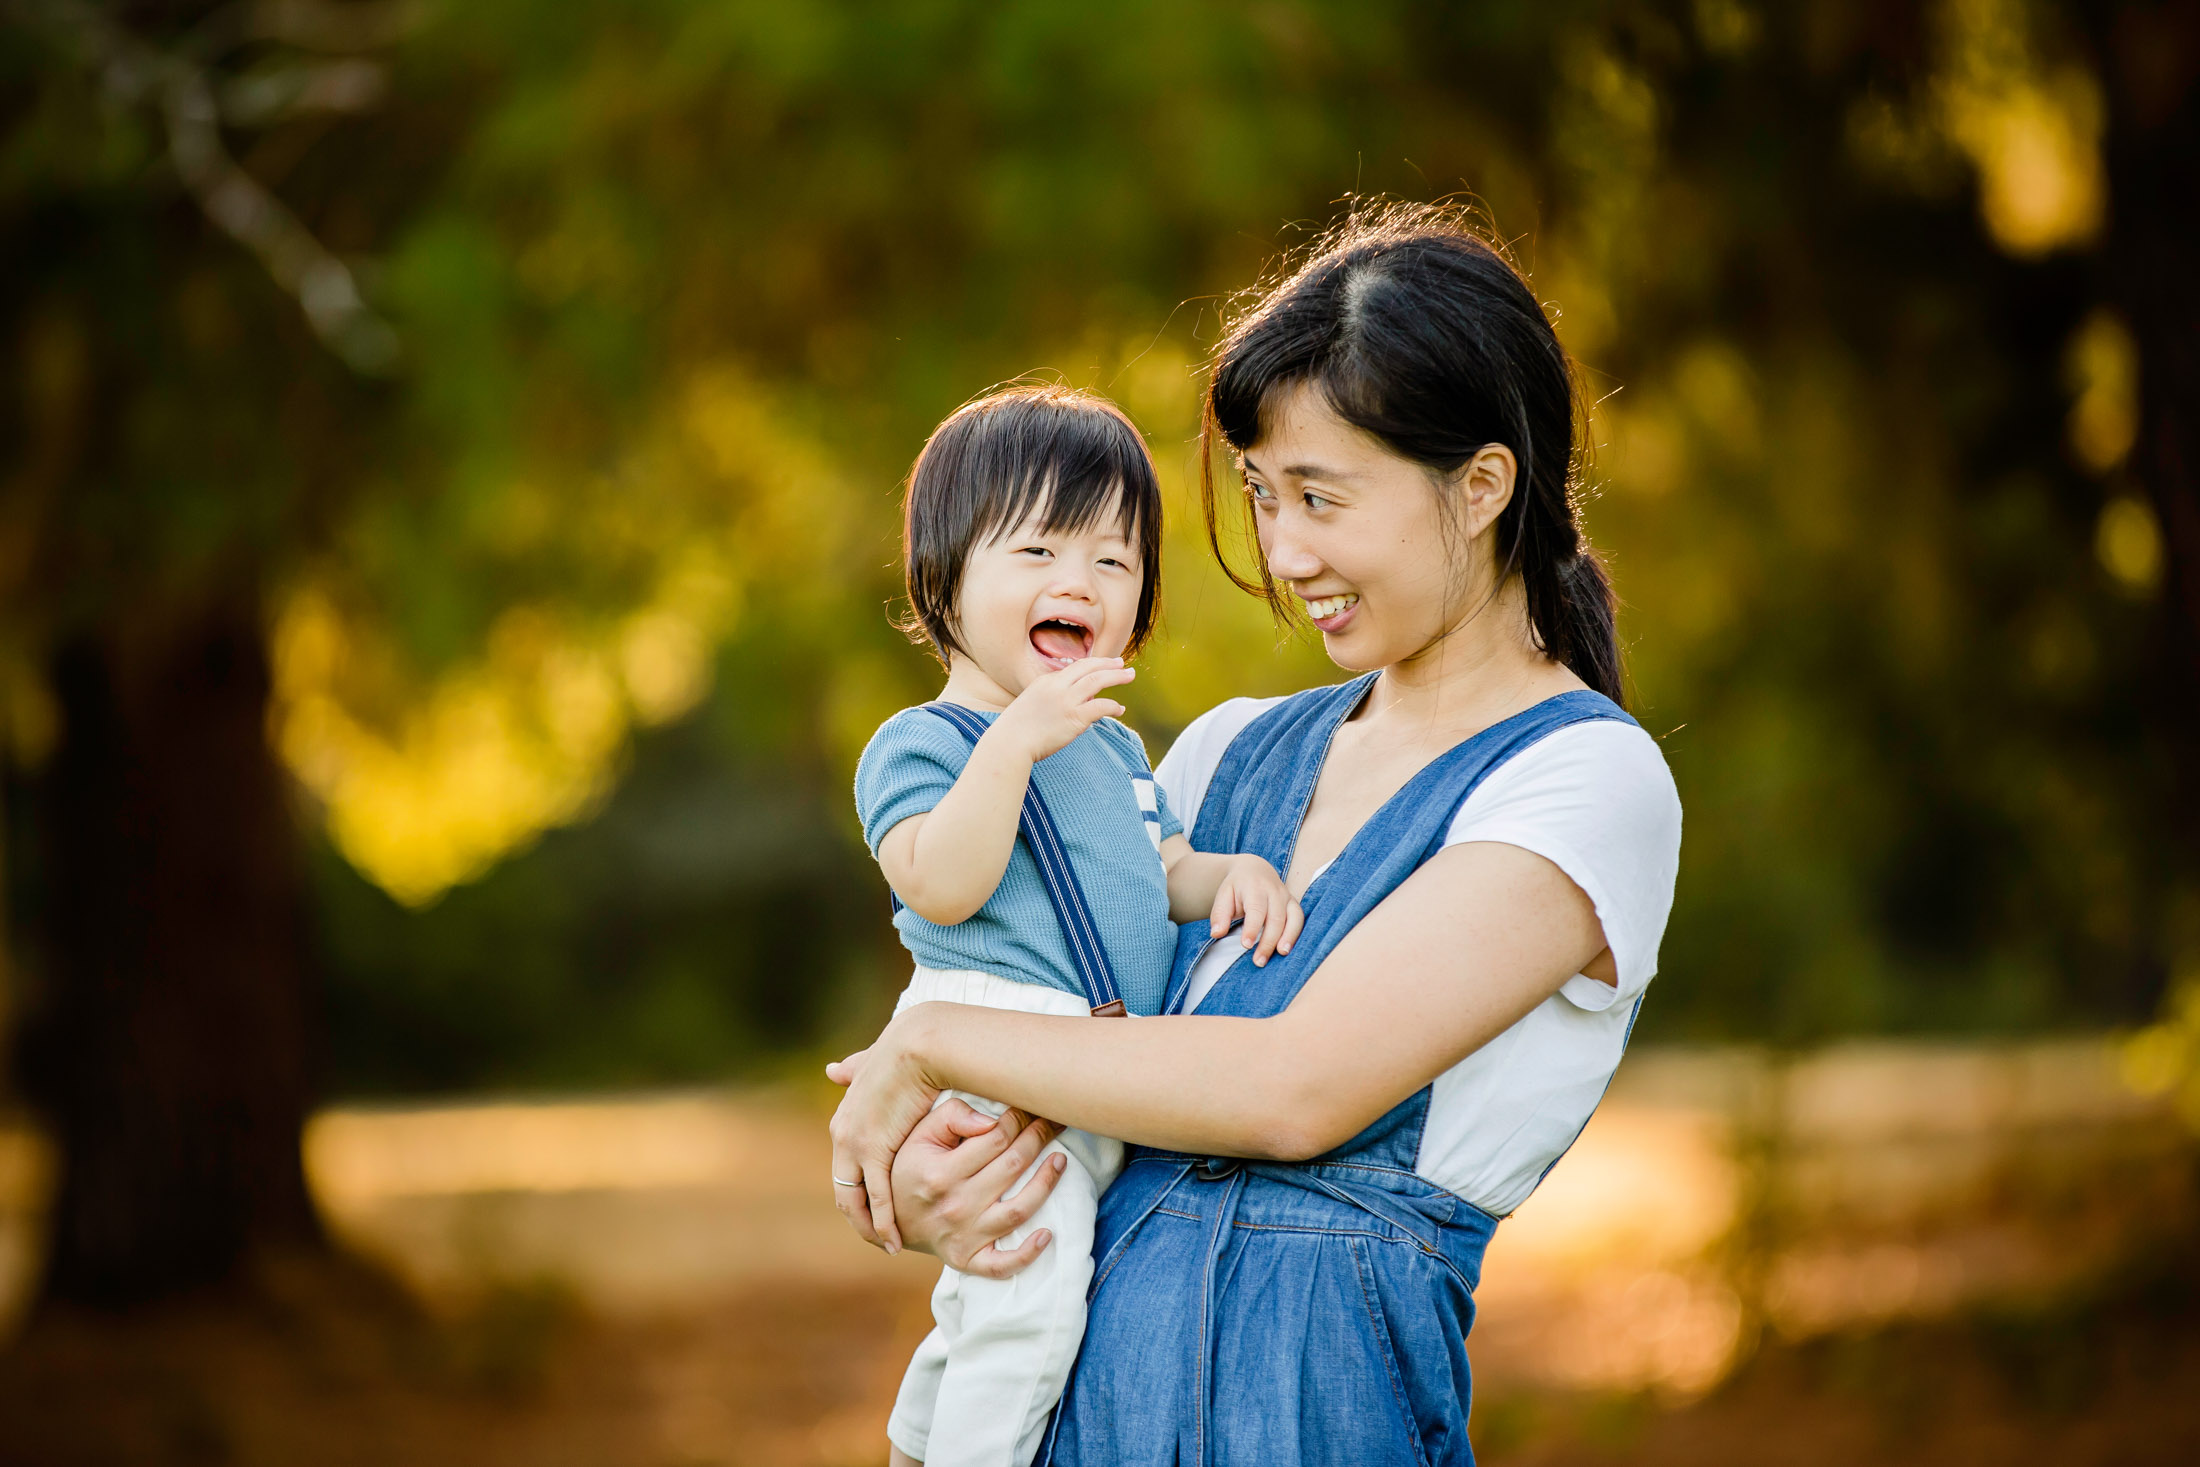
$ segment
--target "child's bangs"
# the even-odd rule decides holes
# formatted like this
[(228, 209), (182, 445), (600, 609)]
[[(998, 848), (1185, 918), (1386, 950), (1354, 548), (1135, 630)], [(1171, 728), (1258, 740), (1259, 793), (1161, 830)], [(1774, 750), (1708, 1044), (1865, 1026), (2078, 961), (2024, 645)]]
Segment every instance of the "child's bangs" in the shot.
[(1085, 421), (1055, 435), (1051, 453), (1012, 459), (1021, 473), (1002, 463), (999, 484), (1009, 484), (1005, 493), (990, 496), (982, 507), (974, 543), (990, 543), (1033, 523), (1040, 534), (1074, 534), (1111, 522), (1133, 546), (1143, 542), (1153, 468), (1131, 428), (1099, 413), (1079, 413)]
[(976, 543), (990, 543), (1032, 524), (1040, 534), (1077, 533), (1111, 523), (1133, 547), (1140, 544), (1145, 508), (1144, 498), (1132, 487), (1135, 481), (1107, 462), (1037, 464), (1006, 492), (987, 502), (982, 522), (977, 526)]

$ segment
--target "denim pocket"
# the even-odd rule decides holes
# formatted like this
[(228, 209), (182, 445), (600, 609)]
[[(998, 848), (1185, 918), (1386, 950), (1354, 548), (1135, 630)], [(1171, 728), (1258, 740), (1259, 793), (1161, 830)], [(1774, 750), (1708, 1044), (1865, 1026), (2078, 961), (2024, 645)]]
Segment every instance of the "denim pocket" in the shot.
[(1417, 1467), (1428, 1467), (1428, 1455), (1422, 1439), (1418, 1416), (1408, 1395), (1407, 1378), (1401, 1366), (1398, 1347), (1390, 1327), (1375, 1276), (1375, 1265), (1371, 1249), (1389, 1246), (1362, 1238), (1347, 1239), (1360, 1288), (1371, 1353), (1379, 1358), (1394, 1395), (1398, 1413), (1397, 1426), (1412, 1447)]
[(1467, 1432), (1471, 1401), (1471, 1382), (1464, 1340), (1475, 1308), (1461, 1277), (1447, 1262), (1406, 1240), (1388, 1243), (1356, 1238), (1350, 1241), (1368, 1329), (1396, 1391), (1405, 1431), (1423, 1467), (1471, 1467), (1473, 1458)]

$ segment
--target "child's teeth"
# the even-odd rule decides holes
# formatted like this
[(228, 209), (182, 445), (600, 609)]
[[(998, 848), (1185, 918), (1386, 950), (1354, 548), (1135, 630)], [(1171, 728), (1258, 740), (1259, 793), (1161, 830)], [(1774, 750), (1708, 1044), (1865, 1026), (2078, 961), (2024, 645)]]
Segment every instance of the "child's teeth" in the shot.
[(1356, 603), (1359, 598), (1356, 594), (1346, 594), (1307, 602), (1307, 610), (1310, 618), (1316, 621), (1325, 620), (1337, 615)]

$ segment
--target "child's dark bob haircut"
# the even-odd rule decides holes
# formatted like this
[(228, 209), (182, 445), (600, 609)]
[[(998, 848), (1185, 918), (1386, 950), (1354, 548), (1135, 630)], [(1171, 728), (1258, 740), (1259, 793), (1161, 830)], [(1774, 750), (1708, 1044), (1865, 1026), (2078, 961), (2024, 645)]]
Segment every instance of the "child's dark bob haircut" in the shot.
[(1160, 492), (1153, 462), (1138, 428), (1115, 405), (1096, 395), (1060, 386), (1033, 385), (998, 390), (963, 406), (936, 429), (912, 467), (905, 502), (903, 553), (910, 614), (897, 625), (915, 641), (928, 642), (943, 664), (963, 649), (957, 639), (959, 594), (970, 552), (1038, 516), (1040, 532), (1081, 531), (1111, 514), (1137, 551), (1144, 577), (1126, 656), (1136, 653), (1150, 636), (1157, 611), (1162, 545)]

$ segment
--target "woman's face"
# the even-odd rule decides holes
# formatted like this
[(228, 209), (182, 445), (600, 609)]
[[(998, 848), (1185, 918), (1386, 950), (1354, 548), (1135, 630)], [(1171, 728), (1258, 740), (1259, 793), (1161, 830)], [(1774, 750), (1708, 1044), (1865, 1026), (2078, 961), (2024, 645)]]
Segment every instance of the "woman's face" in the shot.
[(1281, 395), (1267, 416), (1266, 432), (1244, 452), (1243, 467), (1261, 547), (1272, 576), (1301, 599), (1332, 660), (1358, 672), (1405, 662), (1426, 651), (1484, 599), (1496, 567), (1487, 528), (1510, 498), (1513, 458), (1498, 444), (1485, 449), (1449, 485), (1338, 416), (1314, 389), (1300, 385)]

